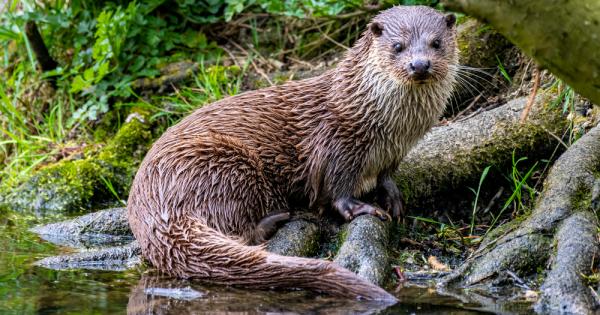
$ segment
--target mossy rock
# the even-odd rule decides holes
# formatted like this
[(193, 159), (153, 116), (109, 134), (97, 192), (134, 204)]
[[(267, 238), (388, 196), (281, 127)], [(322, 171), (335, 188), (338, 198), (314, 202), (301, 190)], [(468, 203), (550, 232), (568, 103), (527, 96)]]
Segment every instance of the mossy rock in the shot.
[(510, 60), (514, 46), (503, 36), (490, 26), (472, 18), (468, 18), (462, 23), (458, 27), (457, 31), (458, 35), (457, 40), (460, 53), (460, 64), (480, 68), (497, 68), (499, 61), (506, 67)]
[(64, 160), (43, 167), (16, 185), (1, 187), (0, 192), (0, 208), (7, 208), (17, 211), (25, 212), (30, 211), (38, 215), (43, 215), (88, 210), (118, 202), (115, 193), (122, 199), (126, 198), (133, 178), (138, 165), (148, 148), (151, 137), (149, 125), (137, 119), (133, 119), (121, 127), (117, 134), (98, 153), (79, 160)]
[(281, 255), (309, 257), (315, 255), (318, 249), (320, 232), (318, 226), (314, 223), (300, 219), (288, 222), (281, 228), (277, 232), (269, 241), (267, 245), (267, 251)]

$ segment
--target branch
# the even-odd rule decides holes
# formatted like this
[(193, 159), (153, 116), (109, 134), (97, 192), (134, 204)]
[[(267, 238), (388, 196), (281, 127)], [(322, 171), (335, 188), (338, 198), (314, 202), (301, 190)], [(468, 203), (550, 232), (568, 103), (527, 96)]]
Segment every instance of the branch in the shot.
[[(34, 21), (28, 21), (25, 26), (25, 33), (38, 62), (39, 62), (42, 72), (45, 72), (53, 70), (58, 66), (58, 63), (51, 57), (37, 26)], [(51, 82), (56, 80), (51, 78)]]

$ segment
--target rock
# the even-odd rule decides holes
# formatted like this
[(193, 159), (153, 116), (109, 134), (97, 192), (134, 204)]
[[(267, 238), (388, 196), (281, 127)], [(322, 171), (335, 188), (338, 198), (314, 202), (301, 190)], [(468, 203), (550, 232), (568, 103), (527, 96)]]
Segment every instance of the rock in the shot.
[(389, 229), (389, 222), (385, 222), (373, 216), (368, 215), (364, 215), (356, 218), (349, 224), (345, 232), (345, 239), (334, 261), (338, 264), (356, 273), (374, 284), (383, 285), (387, 277), (389, 269), (389, 259), (387, 250)]
[(134, 239), (128, 223), (125, 208), (114, 208), (96, 212), (69, 220), (35, 227), (29, 231), (39, 234), (41, 238), (57, 245), (78, 248), (83, 248), (96, 247), (100, 245), (114, 245), (128, 243)]
[(270, 252), (287, 256), (299, 256), (308, 257), (315, 254), (319, 245), (319, 229), (316, 224), (303, 219), (299, 219), (287, 223), (281, 228), (277, 232), (269, 241), (267, 245), (267, 250)]
[(136, 240), (127, 245), (123, 246), (110, 247), (66, 255), (56, 256), (45, 258), (34, 263), (33, 265), (56, 270), (77, 269), (90, 269), (99, 270), (122, 271), (141, 265), (142, 261), (141, 256), (141, 249)]
[(144, 289), (144, 293), (151, 296), (159, 296), (166, 297), (177, 300), (189, 301), (205, 296), (205, 294), (195, 290), (188, 286), (183, 288), (148, 288)]

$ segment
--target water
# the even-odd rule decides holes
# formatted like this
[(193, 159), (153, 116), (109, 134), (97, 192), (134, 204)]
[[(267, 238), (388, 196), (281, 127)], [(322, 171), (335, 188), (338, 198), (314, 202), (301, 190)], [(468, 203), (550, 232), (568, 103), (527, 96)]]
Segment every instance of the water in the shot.
[(494, 309), (493, 304), (483, 307), (479, 305), (463, 303), (457, 298), (440, 296), (432, 289), (414, 287), (401, 289), (396, 293), (402, 302), (393, 307), (371, 302), (337, 299), (302, 291), (281, 292), (249, 290), (207, 286), (182, 280), (170, 279), (135, 270), (120, 272), (73, 270), (69, 271), (56, 271), (30, 265), (36, 260), (47, 256), (65, 253), (70, 249), (53, 246), (26, 230), (32, 224), (16, 215), (8, 215), (0, 220), (0, 309), (0, 313), (5, 314), (219, 314), (374, 314), (478, 314)]

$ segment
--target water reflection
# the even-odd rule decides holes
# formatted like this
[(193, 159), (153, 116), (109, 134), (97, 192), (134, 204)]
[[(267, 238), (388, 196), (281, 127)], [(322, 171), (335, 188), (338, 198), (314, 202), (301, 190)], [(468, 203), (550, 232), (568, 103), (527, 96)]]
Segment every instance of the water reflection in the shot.
[[(209, 286), (194, 282), (163, 277), (136, 269), (119, 272), (92, 270), (54, 270), (32, 266), (33, 262), (47, 256), (65, 254), (72, 250), (51, 245), (28, 231), (30, 224), (15, 216), (0, 216), (0, 314), (120, 314), (124, 313), (133, 314), (414, 314), (478, 314), (482, 311), (506, 313), (529, 313), (529, 305), (497, 306), (500, 301), (493, 296), (477, 295), (473, 292), (437, 292), (426, 285), (420, 287), (411, 285), (395, 292), (401, 303), (391, 306), (373, 302), (338, 299), (303, 291), (269, 291)], [(188, 289), (201, 293), (200, 297), (194, 298), (192, 291), (168, 291), (147, 289)]]
[(424, 283), (408, 285), (397, 290), (394, 294), (400, 299), (400, 303), (393, 305), (378, 302), (350, 300), (328, 297), (304, 291), (270, 291), (243, 289), (201, 285), (192, 281), (170, 278), (151, 274), (144, 274), (136, 285), (132, 287), (127, 306), (127, 314), (251, 314), (452, 314), (457, 315), (502, 313), (507, 314), (530, 314), (529, 305), (502, 302), (492, 297), (487, 297), (466, 291), (448, 292), (442, 293)]
[[(140, 280), (136, 286), (132, 288), (127, 309), (127, 314), (297, 314), (373, 314), (378, 313), (390, 307), (384, 303), (378, 302), (358, 301), (321, 296), (305, 291), (278, 292), (272, 291), (260, 291), (220, 287), (200, 286), (189, 281), (146, 274)], [(168, 291), (163, 289), (183, 289), (189, 288), (203, 294), (203, 296), (193, 299), (168, 297), (164, 294), (158, 295), (148, 294), (151, 289), (162, 289), (166, 292)], [(173, 291), (175, 295), (181, 292)]]

